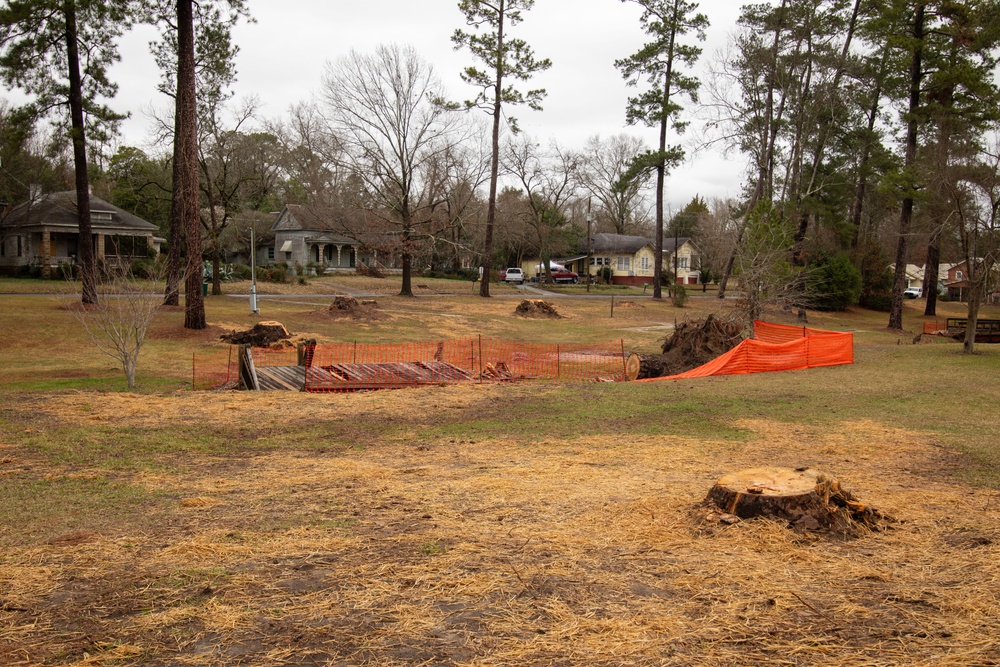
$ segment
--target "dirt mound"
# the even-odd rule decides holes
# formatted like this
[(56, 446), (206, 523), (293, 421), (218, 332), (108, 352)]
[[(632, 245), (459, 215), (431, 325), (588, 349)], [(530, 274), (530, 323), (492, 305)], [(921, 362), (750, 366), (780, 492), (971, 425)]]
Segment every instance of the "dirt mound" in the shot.
[(676, 326), (674, 333), (662, 344), (662, 354), (657, 355), (637, 354), (630, 354), (626, 361), (626, 379), (631, 380), (660, 377), (680, 374), (705, 364), (735, 347), (743, 340), (743, 327), (738, 323), (718, 318), (710, 314), (706, 319), (699, 319), (686, 321)]
[(280, 322), (272, 321), (266, 321), (255, 324), (251, 329), (240, 332), (234, 330), (230, 333), (221, 335), (221, 339), (232, 344), (249, 345), (256, 347), (269, 347), (280, 341), (288, 341), (292, 336)]
[(338, 318), (348, 318), (358, 320), (370, 320), (383, 318), (384, 314), (378, 310), (378, 303), (374, 300), (359, 300), (353, 297), (347, 296), (337, 296), (325, 310), (321, 311), (330, 316)]
[(526, 299), (521, 302), (515, 310), (514, 314), (522, 317), (541, 318), (562, 318), (554, 306), (544, 300), (536, 299)]

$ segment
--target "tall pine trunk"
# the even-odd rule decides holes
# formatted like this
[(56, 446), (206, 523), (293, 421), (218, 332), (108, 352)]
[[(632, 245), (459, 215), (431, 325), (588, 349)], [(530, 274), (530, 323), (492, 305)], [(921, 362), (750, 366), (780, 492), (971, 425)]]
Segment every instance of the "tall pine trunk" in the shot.
[(198, 161), (196, 91), (193, 13), (193, 0), (177, 0), (178, 60), (176, 103), (177, 118), (175, 140), (175, 153), (179, 158), (178, 180), (174, 182), (174, 200), (179, 209), (185, 232), (187, 261), (185, 287), (185, 328), (199, 330), (207, 327), (202, 292), (202, 243), (198, 201)]
[[(915, 178), (914, 170), (917, 156), (918, 136), (917, 114), (920, 106), (920, 88), (922, 77), (922, 61), (924, 37), (925, 2), (917, 3), (913, 21), (913, 42), (911, 63), (904, 172), (911, 181)], [(894, 280), (892, 292), (888, 329), (902, 329), (903, 293), (906, 287), (906, 263), (910, 230), (914, 205), (914, 182), (907, 182), (904, 196), (901, 207), (896, 255)]]
[(82, 304), (96, 304), (98, 300), (96, 285), (96, 266), (91, 219), (89, 185), (84, 118), (82, 84), (78, 46), (75, 0), (65, 0), (63, 5), (66, 33), (67, 61), (69, 80), (69, 101), (71, 117), (71, 133), (73, 148), (78, 226), (78, 255), (82, 288)]
[(176, 185), (181, 182), (181, 174), (183, 159), (181, 151), (182, 145), (177, 139), (180, 134), (180, 126), (181, 116), (176, 113), (176, 96), (175, 103), (174, 143), (173, 147), (171, 209), (167, 238), (168, 246), (166, 282), (164, 305), (171, 306), (179, 306), (179, 286), (182, 274), (181, 264), (183, 231), (184, 227), (182, 209), (181, 191)]
[(502, 87), (504, 67), (503, 60), (504, 23), (506, 7), (505, 0), (499, 0), (497, 15), (497, 59), (495, 65), (495, 75), (492, 136), (491, 151), (491, 172), (484, 245), (484, 252), (482, 265), (483, 273), (480, 289), (480, 297), (491, 297), (489, 288), (492, 272), (493, 234), (496, 216), (496, 208), (499, 162), (499, 135), (501, 119)]

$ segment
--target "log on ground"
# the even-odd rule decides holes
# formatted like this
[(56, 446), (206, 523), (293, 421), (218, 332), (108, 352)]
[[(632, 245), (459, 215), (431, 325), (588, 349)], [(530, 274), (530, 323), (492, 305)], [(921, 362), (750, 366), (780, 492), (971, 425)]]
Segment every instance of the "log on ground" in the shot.
[(630, 381), (641, 379), (660, 377), (666, 374), (668, 365), (667, 358), (663, 355), (654, 355), (630, 353), (626, 359), (626, 379)]

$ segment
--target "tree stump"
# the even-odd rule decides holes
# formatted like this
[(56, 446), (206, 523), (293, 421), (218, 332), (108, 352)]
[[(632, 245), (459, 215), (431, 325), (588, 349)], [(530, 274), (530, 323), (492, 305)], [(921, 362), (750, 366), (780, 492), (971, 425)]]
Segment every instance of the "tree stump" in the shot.
[(806, 511), (811, 513), (822, 507), (822, 500), (816, 492), (817, 482), (820, 472), (811, 469), (797, 470), (778, 468), (753, 468), (725, 475), (719, 479), (709, 492), (708, 499), (725, 512), (745, 519), (763, 515), (791, 519)]
[(858, 527), (879, 530), (883, 521), (893, 521), (868, 505), (859, 501), (835, 479), (815, 469), (753, 468), (725, 475), (719, 479), (709, 492), (706, 501), (716, 506), (723, 512), (743, 519), (764, 516), (787, 520), (793, 529), (812, 530), (836, 528), (853, 534)]

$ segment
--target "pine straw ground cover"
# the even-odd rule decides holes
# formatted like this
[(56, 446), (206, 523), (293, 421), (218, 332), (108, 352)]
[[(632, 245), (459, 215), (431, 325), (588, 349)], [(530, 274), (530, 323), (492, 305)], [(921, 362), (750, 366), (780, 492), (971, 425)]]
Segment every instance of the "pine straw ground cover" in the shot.
[[(8, 489), (35, 488), (17, 516), (7, 513), (0, 537), (0, 663), (7, 665), (915, 665), (1000, 665), (1000, 499), (993, 490), (970, 487), (951, 475), (962, 458), (927, 434), (863, 420), (813, 426), (742, 417), (730, 425), (742, 438), (645, 434), (554, 439), (543, 432), (500, 438), (427, 427), (442, 415), (457, 423), (498, 405), (510, 409), (548, 400), (551, 386), (476, 386), (346, 395), (185, 393), (156, 397), (81, 392), (13, 398), (3, 410), (6, 440), (0, 440), (0, 469)], [(860, 497), (901, 520), (890, 530), (847, 541), (794, 533), (774, 522), (755, 520), (729, 526), (696, 524), (690, 513), (720, 474), (765, 463), (814, 466), (831, 472)], [(92, 513), (52, 498), (82, 484), (130, 491)], [(289, 441), (292, 426), (313, 442)], [(80, 439), (76, 447), (59, 448), (55, 439)]]

